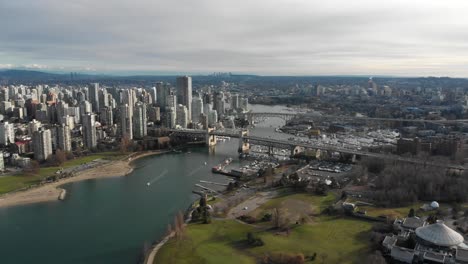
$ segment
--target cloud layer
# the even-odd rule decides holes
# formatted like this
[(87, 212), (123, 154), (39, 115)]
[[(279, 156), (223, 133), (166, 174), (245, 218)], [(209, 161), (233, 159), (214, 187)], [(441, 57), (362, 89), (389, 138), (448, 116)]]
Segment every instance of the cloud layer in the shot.
[(99, 71), (146, 71), (201, 72), (224, 71), (263, 74), (317, 75), (324, 74), (368, 74), (468, 76), (468, 1), (462, 0), (391, 0), (341, 0), (228, 0), (76, 0), (72, 1), (54, 0), (0, 0), (0, 66), (31, 65), (37, 68), (81, 70), (92, 69)]

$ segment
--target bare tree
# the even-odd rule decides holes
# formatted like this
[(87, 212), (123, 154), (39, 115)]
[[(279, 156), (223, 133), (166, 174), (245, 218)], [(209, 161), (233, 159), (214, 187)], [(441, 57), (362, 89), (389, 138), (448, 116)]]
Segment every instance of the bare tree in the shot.
[(386, 264), (386, 260), (385, 259), (380, 252), (381, 251), (375, 251), (375, 252), (369, 255), (366, 259), (365, 263), (368, 264)]
[(31, 162), (28, 167), (24, 168), (26, 169), (24, 170), (27, 175), (32, 176), (39, 174), (40, 170), (40, 166), (39, 162), (35, 160), (31, 160)]
[(62, 165), (64, 164), (67, 159), (66, 154), (65, 152), (60, 149), (57, 149), (56, 153), (55, 154), (55, 158), (57, 165), (61, 166)]
[(284, 223), (283, 218), (283, 212), (281, 208), (274, 208), (273, 211), (272, 217), (274, 226), (275, 228), (279, 228), (283, 227)]
[(123, 153), (127, 153), (129, 150), (130, 146), (132, 146), (132, 141), (129, 137), (128, 135), (124, 135), (121, 140), (120, 145), (120, 152)]

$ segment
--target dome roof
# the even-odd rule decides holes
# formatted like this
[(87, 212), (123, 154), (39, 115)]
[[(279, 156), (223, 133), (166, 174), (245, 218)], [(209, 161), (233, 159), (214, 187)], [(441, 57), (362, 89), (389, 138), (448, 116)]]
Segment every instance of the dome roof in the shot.
[(431, 207), (435, 209), (439, 208), (439, 203), (435, 201), (433, 201), (430, 205)]
[(420, 238), (435, 245), (447, 247), (454, 246), (461, 244), (464, 240), (463, 236), (458, 233), (452, 229), (446, 226), (442, 221), (438, 221), (437, 223), (417, 228), (416, 231), (416, 235)]

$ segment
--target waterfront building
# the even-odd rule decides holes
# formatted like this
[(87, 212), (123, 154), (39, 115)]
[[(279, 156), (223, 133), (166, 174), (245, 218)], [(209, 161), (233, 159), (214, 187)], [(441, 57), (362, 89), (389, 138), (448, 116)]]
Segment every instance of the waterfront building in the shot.
[(178, 103), (183, 105), (186, 106), (188, 115), (187, 118), (189, 123), (191, 122), (192, 100), (192, 81), (191, 77), (187, 76), (180, 76), (182, 77), (177, 77), (176, 82), (177, 99)]
[(176, 112), (175, 108), (171, 107), (166, 109), (166, 127), (170, 129), (174, 129), (176, 126)]
[(135, 107), (134, 116), (134, 129), (133, 133), (135, 138), (139, 138), (140, 139), (146, 136), (147, 134), (147, 119), (146, 108), (146, 104), (141, 102), (138, 102)]
[(48, 159), (52, 154), (52, 140), (51, 131), (42, 127), (33, 133), (33, 137), (32, 139), (33, 143), (34, 159), (38, 161), (42, 161)]
[(200, 114), (203, 113), (203, 102), (201, 98), (199, 97), (194, 97), (192, 101), (192, 123), (199, 123), (200, 121)]
[(132, 121), (133, 113), (133, 108), (129, 108), (131, 107), (127, 104), (125, 104), (120, 107), (120, 118), (121, 116), (120, 126), (121, 136), (124, 137), (128, 137), (129, 139), (133, 139), (133, 119)]
[(83, 139), (84, 146), (89, 149), (93, 148), (97, 146), (96, 126), (95, 122), (96, 122), (95, 114), (87, 113), (89, 114), (84, 115), (83, 118), (83, 125), (82, 129)]
[(200, 122), (201, 124), (203, 129), (206, 130), (207, 130), (209, 126), (208, 123), (209, 125), (208, 120), (208, 116), (203, 113), (201, 114), (200, 115)]
[(187, 128), (188, 124), (188, 110), (186, 106), (181, 104), (180, 103), (177, 107), (176, 120), (176, 125), (180, 126), (182, 128)]
[(208, 124), (210, 127), (215, 126), (218, 121), (218, 115), (216, 110), (211, 110), (209, 111), (208, 120)]
[(68, 152), (72, 150), (71, 143), (71, 131), (69, 126), (64, 124), (63, 124), (57, 127), (57, 145), (58, 149), (60, 149), (66, 152)]

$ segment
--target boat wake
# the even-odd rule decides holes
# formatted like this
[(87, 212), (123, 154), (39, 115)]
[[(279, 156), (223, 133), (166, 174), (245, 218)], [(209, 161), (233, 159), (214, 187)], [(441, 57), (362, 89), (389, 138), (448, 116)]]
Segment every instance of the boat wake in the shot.
[(168, 171), (167, 169), (165, 170), (159, 175), (154, 178), (148, 182), (147, 181), (147, 186), (149, 186), (157, 181), (161, 179), (166, 175), (167, 175)]
[(206, 166), (204, 165), (202, 166), (201, 166), (191, 171), (188, 175), (188, 176), (192, 176), (198, 172)]

